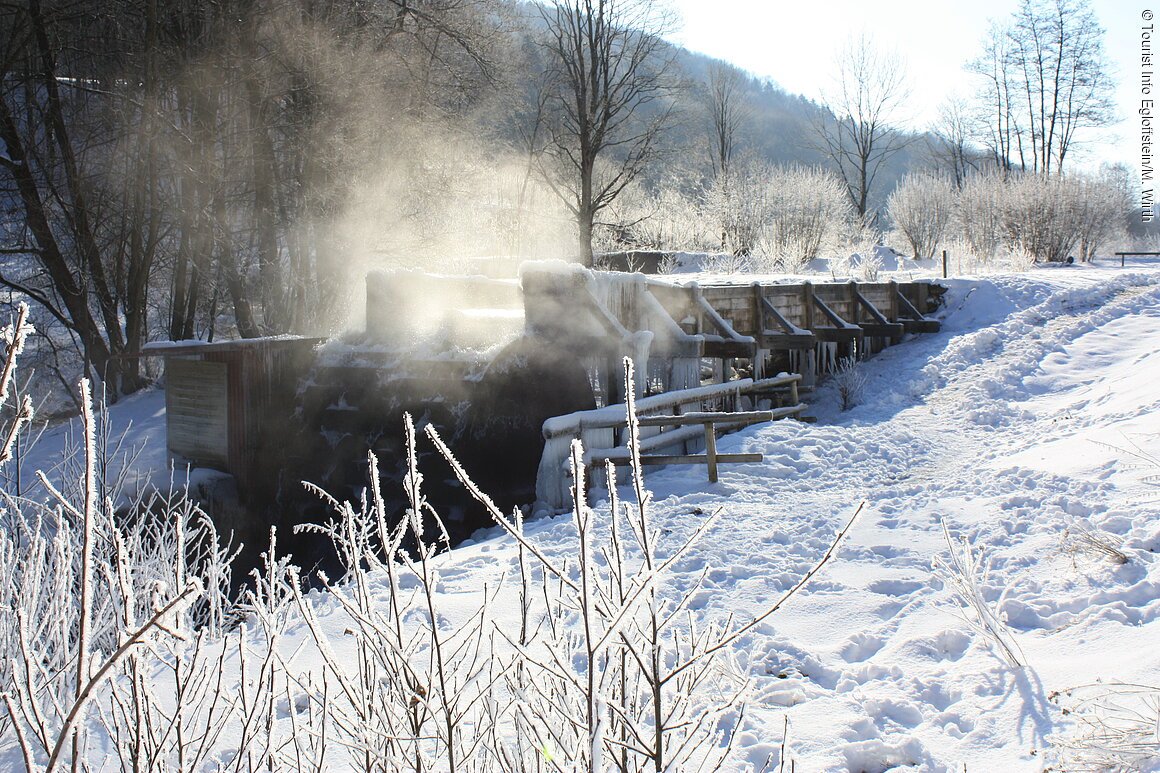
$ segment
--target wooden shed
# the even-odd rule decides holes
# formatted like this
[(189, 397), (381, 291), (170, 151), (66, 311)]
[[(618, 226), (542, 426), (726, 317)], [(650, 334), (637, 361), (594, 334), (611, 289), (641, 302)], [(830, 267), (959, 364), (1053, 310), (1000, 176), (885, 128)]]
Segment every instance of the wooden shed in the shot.
[(299, 378), (305, 371), (314, 348), (322, 339), (286, 336), (207, 343), (197, 341), (149, 343), (144, 348), (144, 354), (165, 357), (168, 450), (176, 460), (230, 472), (244, 488), (255, 462), (270, 434), (266, 425), (280, 411), (290, 411)]

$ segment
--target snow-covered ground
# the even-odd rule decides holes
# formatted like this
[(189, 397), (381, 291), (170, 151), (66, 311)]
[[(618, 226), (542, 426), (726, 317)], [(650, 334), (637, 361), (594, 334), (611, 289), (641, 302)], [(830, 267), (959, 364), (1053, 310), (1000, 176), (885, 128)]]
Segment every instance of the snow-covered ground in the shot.
[[(743, 771), (777, 759), (788, 717), (787, 757), (801, 770), (884, 770), (900, 765), (929, 770), (1038, 770), (1053, 762), (1062, 770), (1081, 769), (1082, 759), (1064, 748), (1088, 729), (1079, 701), (1102, 696), (1100, 688), (1066, 691), (1098, 683), (1145, 684), (1154, 688), (1139, 729), (1152, 735), (1152, 767), (1160, 766), (1160, 737), (1155, 736), (1160, 698), (1160, 493), (1132, 452), (1160, 453), (1160, 270), (1141, 264), (1135, 269), (1076, 267), (950, 281), (942, 333), (914, 337), (861, 365), (868, 380), (863, 404), (843, 414), (825, 386), (814, 397), (817, 425), (783, 421), (731, 435), (718, 442), (721, 452), (761, 452), (764, 463), (723, 467), (719, 483), (708, 485), (700, 468), (667, 468), (647, 474), (658, 521), (678, 536), (693, 529), (701, 513), (723, 507), (725, 517), (681, 566), (678, 587), (709, 567), (706, 589), (695, 599), (705, 615), (756, 613), (790, 587), (824, 552), (835, 532), (863, 501), (865, 509), (837, 555), (810, 586), (740, 644), (751, 675), (751, 699), (735, 768)], [(931, 563), (950, 554), (941, 524), (982, 554), (991, 571), (980, 580), (986, 601), (1003, 615), (1027, 665), (1021, 670), (1006, 663)], [(512, 546), (501, 538), (454, 551), (443, 571), (449, 594), (478, 587), (480, 567), (511, 568)], [(566, 517), (532, 525), (534, 539), (563, 551), (573, 538)], [(1116, 564), (1084, 535), (1122, 549), (1129, 562)], [(1109, 703), (1138, 700), (1125, 689), (1108, 686)]]
[[(811, 399), (816, 425), (782, 420), (721, 438), (720, 452), (761, 452), (765, 462), (722, 467), (718, 484), (707, 484), (703, 467), (673, 467), (648, 472), (656, 525), (675, 545), (709, 512), (723, 510), (717, 525), (676, 565), (669, 589), (695, 588), (690, 604), (703, 619), (746, 618), (769, 606), (824, 554), (836, 532), (861, 504), (863, 511), (836, 554), (808, 586), (738, 643), (736, 655), (749, 677), (747, 708), (728, 770), (882, 771), (898, 767), (935, 771), (1107, 769), (1097, 737), (1135, 730), (1144, 753), (1133, 769), (1160, 769), (1160, 562), (1160, 492), (1146, 458), (1160, 455), (1160, 265), (1073, 267), (950, 281), (941, 333), (913, 337), (859, 365), (867, 380), (863, 404), (842, 413), (832, 387), (822, 386)], [(514, 597), (515, 545), (492, 531), (439, 559), (440, 591), (451, 607), (472, 611), (498, 577), (510, 580), (490, 606), (502, 629), (518, 626)], [(944, 525), (957, 546), (966, 545), (990, 567), (978, 580), (984, 602), (1005, 621), (1003, 630), (1024, 668), (1005, 660), (992, 637), (979, 631), (950, 570)], [(144, 467), (163, 461), (163, 401), (152, 392), (112, 408), (113, 422), (152, 434)], [(551, 558), (574, 552), (575, 531), (568, 515), (530, 521), (527, 536)], [(317, 602), (332, 626), (344, 625), (323, 593)], [(300, 653), (293, 662), (311, 668), (310, 653)]]

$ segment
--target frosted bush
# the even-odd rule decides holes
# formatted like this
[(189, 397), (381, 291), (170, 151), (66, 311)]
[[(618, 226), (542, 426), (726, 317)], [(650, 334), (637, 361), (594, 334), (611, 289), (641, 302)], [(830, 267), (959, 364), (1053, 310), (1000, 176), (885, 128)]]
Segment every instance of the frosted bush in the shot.
[(832, 278), (836, 280), (850, 277), (853, 273), (854, 259), (854, 255), (846, 251), (842, 251), (826, 259), (827, 265)]
[(755, 257), (754, 270), (796, 272), (820, 255), (827, 245), (833, 242), (851, 216), (851, 208), (840, 182), (832, 173), (808, 167), (781, 167), (762, 164), (752, 164), (738, 168), (726, 179), (718, 180), (706, 192), (704, 206), (707, 221), (716, 223), (720, 234), (720, 250)]
[[(875, 256), (881, 241), (881, 232), (866, 223), (855, 219), (842, 224), (834, 236), (834, 245), (827, 261), (832, 278), (836, 280), (855, 277), (857, 268), (864, 256)], [(881, 268), (880, 260), (877, 268)]]
[(614, 251), (628, 249), (710, 251), (720, 249), (720, 236), (700, 210), (697, 200), (685, 193), (680, 181), (672, 181), (653, 194), (634, 184), (623, 191), (601, 217), (608, 223), (596, 230), (598, 251)]
[(846, 411), (860, 404), (863, 399), (866, 382), (866, 376), (858, 366), (856, 358), (852, 356), (839, 359), (837, 365), (831, 375), (838, 393), (840, 409)]
[(956, 191), (952, 183), (945, 175), (928, 172), (908, 174), (891, 194), (887, 205), (888, 213), (896, 228), (908, 241), (915, 259), (934, 257), (937, 249), (947, 238), (951, 227)]
[(968, 252), (985, 265), (998, 256), (1011, 270), (1023, 270), (1038, 261), (1062, 262), (1070, 258), (1089, 261), (1099, 248), (1124, 234), (1126, 226), (1126, 213), (1131, 209), (1120, 174), (1110, 169), (1098, 175), (1076, 174), (1063, 177), (1034, 174), (1011, 174), (1005, 177), (995, 172), (969, 177), (956, 199), (954, 213), (958, 236)]
[[(94, 415), (85, 393), (82, 499), (72, 499), (41, 478), (56, 502), (40, 507), (7, 496), (0, 539), (0, 751), (31, 771), (107, 767), (158, 770), (543, 770), (674, 770), (719, 768), (744, 726), (743, 679), (733, 660), (733, 649), (787, 602), (832, 558), (858, 511), (816, 562), (763, 609), (747, 619), (723, 611), (707, 623), (691, 610), (707, 576), (677, 587), (665, 583), (715, 525), (722, 512), (704, 516), (687, 537), (673, 538), (655, 523), (640, 464), (640, 434), (631, 394), (626, 404), (631, 501), (620, 502), (613, 465), (608, 463), (609, 504), (599, 516), (586, 502), (584, 449), (578, 440), (572, 446), (574, 540), (549, 552), (525, 533), (519, 511), (505, 515), (478, 489), (431, 426), (425, 433), (462, 483), (507, 534), (516, 557), (513, 572), (471, 597), (477, 608), (445, 593), (439, 554), (448, 544), (438, 515), (423, 495), (414, 424), (406, 420), (405, 512), (400, 519), (386, 510), (376, 459), (368, 457), (370, 483), (359, 504), (341, 503), (321, 493), (336, 516), (326, 525), (306, 528), (330, 538), (347, 573), (341, 581), (315, 574), (325, 593), (306, 592), (306, 576), (278, 551), (275, 531), (240, 605), (225, 602), (230, 553), (219, 545), (208, 518), (179, 498), (156, 500), (132, 519), (115, 518), (98, 478)], [(499, 626), (491, 609), (509, 587), (518, 604), (519, 630)], [(636, 381), (626, 362), (626, 384)]]
[(933, 562), (934, 573), (954, 595), (965, 613), (964, 621), (982, 635), (1000, 658), (1013, 668), (1024, 668), (1026, 658), (1000, 610), (1009, 589), (1003, 591), (997, 602), (991, 603), (988, 599), (990, 564), (980, 548), (963, 536), (953, 537), (945, 521), (942, 521), (942, 528), (948, 551), (945, 557), (937, 556)]
[(1129, 214), (1133, 208), (1128, 182), (1123, 178), (1126, 171), (1107, 166), (1098, 175), (1080, 175), (1075, 178), (1074, 183), (1076, 197), (1075, 216), (1079, 234), (1078, 259), (1090, 263), (1099, 249), (1126, 236)]
[(1002, 262), (1007, 268), (1007, 270), (1014, 272), (1022, 272), (1030, 270), (1034, 266), (1037, 261), (1037, 255), (1031, 250), (1025, 246), (1020, 242), (1016, 242), (1009, 246), (1003, 251)]
[(738, 167), (727, 177), (719, 177), (706, 189), (703, 199), (703, 208), (705, 219), (713, 233), (718, 237), (716, 249), (740, 255), (748, 255), (754, 252), (762, 231), (770, 216), (771, 204), (768, 198), (772, 168), (763, 164), (750, 164)]
[(966, 250), (984, 264), (988, 263), (999, 254), (1004, 242), (1003, 218), (1004, 180), (998, 173), (984, 173), (969, 177), (958, 194), (954, 213), (960, 239), (966, 246)]
[(883, 262), (877, 250), (877, 248), (867, 253), (860, 255), (857, 265), (857, 273), (859, 281), (868, 282), (878, 282), (880, 272), (883, 266)]
[(1073, 253), (1080, 238), (1078, 218), (1079, 188), (1071, 178), (1046, 177), (1041, 175), (1029, 174), (1010, 178), (1004, 188), (1003, 205), (1003, 226), (1007, 244), (1014, 245), (1039, 261), (1063, 262)]
[(852, 210), (839, 180), (831, 172), (805, 167), (792, 167), (777, 170), (770, 177), (767, 198), (770, 210), (767, 222), (761, 233), (760, 243), (767, 255), (775, 257), (782, 271), (798, 268), (819, 257), (823, 247), (852, 215)]

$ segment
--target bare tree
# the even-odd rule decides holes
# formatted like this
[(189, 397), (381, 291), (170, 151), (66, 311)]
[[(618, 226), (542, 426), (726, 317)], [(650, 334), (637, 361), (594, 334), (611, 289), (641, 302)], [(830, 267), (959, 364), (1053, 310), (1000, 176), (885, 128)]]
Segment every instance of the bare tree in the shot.
[(931, 144), (931, 153), (938, 166), (948, 172), (957, 191), (962, 188), (968, 174), (977, 169), (980, 161), (978, 152), (973, 149), (971, 143), (972, 126), (968, 106), (961, 99), (949, 98), (940, 105), (939, 114), (930, 130), (933, 137)]
[[(108, 384), (110, 397), (136, 390), (142, 384), (137, 360), (120, 356), (138, 350), (144, 342), (148, 278), (155, 260), (158, 223), (153, 197), (157, 189), (135, 175), (151, 163), (147, 144), (137, 145), (140, 134), (124, 137), (122, 145), (113, 146), (124, 118), (100, 96), (120, 88), (112, 69), (125, 44), (124, 33), (103, 17), (94, 18), (82, 9), (30, 2), (0, 7), (0, 119), (0, 181), (23, 217), (24, 227), (7, 232), (4, 252), (27, 255), (31, 260), (0, 273), (0, 284), (31, 298), (78, 340), (86, 371)], [(131, 200), (121, 207), (117, 201), (124, 191), (100, 178), (118, 174), (126, 175)], [(78, 125), (76, 116), (86, 114), (94, 120)]]
[(1074, 180), (1076, 187), (1076, 219), (1080, 234), (1078, 247), (1081, 261), (1091, 262), (1101, 247), (1126, 234), (1132, 209), (1132, 182), (1134, 175), (1125, 164), (1103, 164), (1096, 175), (1077, 175)]
[(902, 60), (896, 55), (880, 52), (865, 35), (848, 44), (838, 57), (838, 91), (824, 100), (826, 109), (814, 126), (820, 140), (821, 148), (841, 177), (858, 216), (867, 216), (870, 193), (877, 175), (883, 164), (909, 142), (909, 138), (897, 128), (898, 112), (909, 94)]
[(728, 178), (731, 165), (736, 152), (738, 135), (742, 127), (752, 116), (752, 110), (746, 99), (745, 88), (747, 80), (746, 74), (734, 66), (722, 61), (715, 60), (710, 64), (706, 89), (705, 106), (709, 123), (713, 171), (716, 178)]
[(984, 83), (977, 96), (978, 112), (978, 133), (997, 167), (1007, 173), (1011, 168), (1017, 147), (1022, 155), (1021, 144), (1022, 133), (1019, 127), (1017, 115), (1013, 107), (1013, 93), (1017, 88), (1009, 67), (1009, 40), (1006, 30), (997, 24), (992, 24), (985, 39), (984, 52), (967, 66), (969, 70), (981, 76)]
[(1081, 130), (1108, 125), (1114, 119), (1112, 97), (1114, 82), (1109, 73), (1102, 42), (1104, 32), (1086, 0), (1022, 0), (1008, 27), (993, 27), (987, 38), (983, 55), (970, 67), (986, 79), (979, 98), (990, 118), (986, 131), (997, 160), (1008, 170), (1015, 162), (1023, 170), (1060, 174)]
[(657, 142), (671, 110), (671, 48), (659, 37), (668, 30), (672, 20), (663, 5), (649, 0), (560, 0), (537, 7), (547, 31), (544, 44), (547, 54), (548, 157), (557, 163), (545, 176), (574, 215), (578, 224), (580, 261), (589, 266), (592, 261), (592, 234), (596, 217), (640, 174), (657, 150)]
[[(736, 150), (737, 136), (741, 125), (751, 117), (752, 110), (745, 100), (744, 89), (746, 77), (742, 71), (727, 63), (715, 59), (710, 65), (704, 98), (704, 105), (708, 122), (714, 191), (728, 200), (733, 199), (731, 171)], [(722, 221), (720, 233), (720, 250), (728, 249), (729, 231), (727, 223)]]

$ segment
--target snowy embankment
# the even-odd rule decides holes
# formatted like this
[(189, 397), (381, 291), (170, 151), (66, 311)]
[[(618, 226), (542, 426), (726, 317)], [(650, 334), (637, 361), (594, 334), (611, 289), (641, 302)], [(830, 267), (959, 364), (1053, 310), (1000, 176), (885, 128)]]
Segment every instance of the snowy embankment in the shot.
[[(722, 466), (718, 484), (707, 484), (703, 467), (675, 467), (648, 472), (661, 556), (690, 537), (710, 513), (721, 513), (709, 533), (675, 562), (661, 592), (671, 599), (683, 595), (700, 623), (759, 615), (815, 565), (860, 503), (863, 511), (832, 561), (781, 610), (742, 636), (733, 649), (739, 670), (746, 675), (744, 721), (736, 704), (724, 707), (725, 727), (736, 731), (728, 770), (977, 770), (1104, 769), (1118, 761), (1137, 769), (1160, 769), (1160, 744), (1154, 725), (1160, 700), (1160, 564), (1160, 493), (1138, 454), (1160, 456), (1160, 352), (1160, 269), (1143, 266), (1132, 269), (1063, 268), (950, 282), (941, 333), (910, 338), (859, 366), (867, 379), (864, 404), (842, 413), (832, 387), (823, 385), (810, 401), (818, 424), (781, 421), (721, 438), (720, 452), (761, 452), (764, 463)], [(204, 748), (203, 767), (258, 768), (270, 754), (287, 770), (299, 756), (341, 770), (364, 748), (380, 753), (393, 732), (358, 717), (387, 718), (390, 699), (417, 713), (427, 689), (387, 696), (387, 684), (398, 686), (398, 658), (427, 659), (420, 643), (392, 650), (381, 643), (394, 630), (360, 603), (387, 605), (392, 580), (382, 571), (334, 592), (294, 596), (279, 585), (276, 614), (255, 613), (241, 629), (175, 657), (216, 685), (185, 718), (190, 727), (229, 714)], [(426, 585), (410, 575), (392, 586), (414, 603), (429, 586), (445, 618), (470, 621), (486, 603), (485, 641), (514, 635), (520, 628), (518, 553), (514, 540), (495, 532), (429, 562)], [(576, 561), (576, 528), (570, 515), (526, 523), (526, 537), (550, 563)], [(133, 432), (159, 433), (163, 419), (156, 393), (127, 400), (109, 411), (114, 427), (135, 416)], [(951, 557), (944, 527), (960, 551), (964, 545), (990, 565), (989, 575), (964, 578), (945, 568)], [(115, 766), (114, 743), (93, 720), (85, 752), (95, 768)], [(991, 635), (975, 629), (968, 603), (972, 579), (984, 607), (1005, 621)], [(480, 703), (495, 715), (499, 748), (511, 724), (507, 698), (503, 704)], [(0, 764), (18, 765), (16, 742), (0, 723)], [(359, 666), (375, 676), (341, 683), (334, 670)], [(447, 692), (450, 700), (482, 689), (474, 675)], [(173, 694), (164, 667), (149, 695)], [(35, 452), (51, 460), (61, 442), (51, 436)], [(1120, 755), (1139, 748), (1144, 756), (1100, 757), (1105, 741)], [(533, 746), (533, 759), (552, 762), (553, 747)], [(381, 664), (353, 657), (357, 648), (387, 658)], [(155, 724), (164, 730), (167, 700), (157, 701)], [(159, 462), (157, 437), (139, 467)], [(460, 657), (450, 670), (474, 667), (470, 657)], [(89, 716), (117, 717), (104, 703)], [(121, 759), (139, 752), (120, 739)], [(550, 726), (568, 724), (552, 713), (541, 717)], [(422, 622), (425, 615), (414, 606), (405, 619)], [(359, 699), (384, 700), (368, 709)], [(373, 623), (375, 636), (358, 638)]]
[[(787, 755), (802, 770), (878, 770), (911, 765), (931, 770), (1039, 769), (1054, 761), (1071, 771), (1091, 756), (1088, 742), (1076, 754), (1065, 748), (1093, 730), (1084, 722), (1105, 691), (1095, 688), (1060, 694), (1095, 682), (1151, 685), (1152, 720), (1160, 697), (1160, 564), (1160, 492), (1150, 486), (1131, 451), (1160, 452), (1160, 272), (1062, 268), (979, 280), (952, 280), (942, 333), (910, 339), (861, 365), (868, 379), (865, 404), (843, 414), (824, 386), (815, 397), (816, 425), (784, 421), (729, 436), (719, 442), (721, 452), (762, 452), (764, 464), (723, 467), (719, 484), (709, 485), (699, 468), (668, 468), (648, 474), (658, 521), (679, 540), (707, 510), (725, 509), (717, 528), (682, 562), (676, 588), (708, 568), (707, 583), (693, 601), (706, 617), (757, 612), (789, 587), (824, 551), (831, 537), (861, 501), (867, 506), (838, 555), (803, 593), (743, 641), (740, 650), (751, 674), (751, 699), (736, 761), (738, 771), (777, 759), (788, 717)], [(973, 630), (962, 602), (932, 569), (932, 561), (949, 553), (941, 523), (985, 557), (991, 573), (980, 581), (986, 601), (1004, 617), (1027, 666), (1020, 670), (1003, 661), (988, 637)], [(464, 592), (478, 583), (479, 569), (511, 566), (511, 547), (501, 539), (458, 550), (443, 569), (448, 592)], [(572, 537), (566, 517), (529, 526), (536, 541), (565, 551)], [(1118, 546), (1129, 561), (1117, 564), (1098, 545)]]

